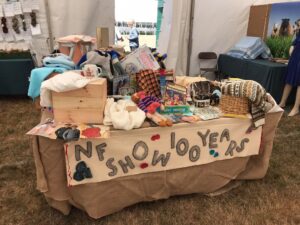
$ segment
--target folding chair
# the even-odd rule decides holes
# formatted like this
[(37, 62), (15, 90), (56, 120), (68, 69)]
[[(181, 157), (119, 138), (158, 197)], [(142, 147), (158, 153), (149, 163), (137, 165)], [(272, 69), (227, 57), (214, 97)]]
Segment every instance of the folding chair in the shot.
[[(200, 61), (200, 72), (201, 76), (204, 75), (209, 72), (212, 73), (214, 73), (216, 75), (216, 79), (219, 80), (220, 80), (218, 68), (217, 63), (218, 57), (216, 53), (214, 52), (201, 52), (198, 54), (198, 58)], [(213, 61), (215, 62), (215, 66), (213, 67), (201, 67), (201, 60), (209, 61)]]

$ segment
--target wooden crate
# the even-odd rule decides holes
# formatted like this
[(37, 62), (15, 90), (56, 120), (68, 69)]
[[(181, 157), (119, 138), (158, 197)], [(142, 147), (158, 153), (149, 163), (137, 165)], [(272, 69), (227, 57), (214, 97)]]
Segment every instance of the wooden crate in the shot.
[(53, 104), (54, 118), (56, 122), (63, 122), (84, 123), (88, 123), (101, 124), (103, 121), (103, 117), (107, 96), (107, 84), (106, 79), (101, 79), (90, 83), (83, 88), (76, 90), (65, 92), (60, 93), (52, 92), (52, 98)]

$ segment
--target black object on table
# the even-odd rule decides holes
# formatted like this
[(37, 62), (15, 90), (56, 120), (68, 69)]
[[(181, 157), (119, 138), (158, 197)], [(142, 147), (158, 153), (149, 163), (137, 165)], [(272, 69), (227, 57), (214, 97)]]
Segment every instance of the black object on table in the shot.
[(2, 53), (0, 56), (0, 95), (25, 95), (27, 96), (29, 84), (29, 79), (31, 71), (34, 67), (34, 63), (30, 53), (12, 54)]
[[(256, 81), (262, 85), (273, 97), (278, 103), (280, 101), (285, 83), (284, 79), (287, 68), (286, 64), (277, 63), (266, 60), (260, 59), (253, 60), (236, 58), (225, 54), (220, 54), (218, 61), (218, 68), (223, 77), (234, 77), (243, 79), (248, 80), (252, 80)], [(294, 101), (295, 95), (293, 92), (288, 100), (288, 104)]]

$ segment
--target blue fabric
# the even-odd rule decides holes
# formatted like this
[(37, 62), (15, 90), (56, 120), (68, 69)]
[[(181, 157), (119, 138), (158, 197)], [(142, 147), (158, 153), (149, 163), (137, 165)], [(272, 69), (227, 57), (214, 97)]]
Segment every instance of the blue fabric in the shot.
[(107, 51), (111, 56), (112, 59), (119, 58), (120, 56), (120, 55), (117, 51), (111, 50), (112, 51)]
[(40, 90), (42, 82), (52, 73), (54, 72), (61, 73), (65, 72), (67, 70), (64, 68), (55, 68), (47, 67), (43, 67), (41, 68), (37, 68), (32, 70), (31, 72), (30, 79), (30, 83), (28, 91), (28, 96), (29, 96), (33, 99), (34, 99), (40, 95)]
[(285, 80), (287, 84), (289, 84), (293, 86), (300, 86), (300, 35), (298, 35), (294, 41), (293, 43), (294, 47), (294, 49), (291, 56), (289, 60), (286, 76)]
[(68, 70), (72, 70), (75, 69), (75, 64), (70, 57), (63, 54), (60, 54), (54, 57), (49, 56), (44, 58), (43, 61), (43, 65), (47, 67), (57, 67), (64, 68)]
[(134, 48), (138, 48), (139, 46), (139, 34), (136, 28), (134, 27), (130, 30), (129, 37), (129, 46)]
[(255, 59), (259, 57), (266, 59), (268, 59), (272, 57), (270, 49), (266, 46), (266, 45), (260, 38), (254, 37), (243, 37), (227, 54), (233, 57), (244, 59)]
[(77, 69), (80, 69), (80, 65), (86, 61), (87, 61), (87, 54), (84, 54), (79, 61), (76, 66)]

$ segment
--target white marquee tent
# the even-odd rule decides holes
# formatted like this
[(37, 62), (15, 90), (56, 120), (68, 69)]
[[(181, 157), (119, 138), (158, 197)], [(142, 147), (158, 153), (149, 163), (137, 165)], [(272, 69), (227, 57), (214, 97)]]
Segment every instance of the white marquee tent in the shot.
[[(53, 40), (57, 38), (72, 34), (82, 34), (95, 36), (96, 32), (96, 27), (108, 27), (110, 31), (110, 40), (113, 44), (114, 36), (115, 10), (115, 1), (107, 0), (93, 0), (89, 1), (75, 0), (38, 0), (39, 5), (39, 9), (37, 12), (37, 22), (41, 25), (42, 35), (34, 36), (31, 41), (32, 50), (36, 53), (39, 59), (43, 55), (48, 54), (50, 50), (50, 39), (51, 35)], [(28, 24), (30, 24), (30, 18), (29, 14), (24, 14)], [(7, 0), (0, 0), (0, 4), (3, 5)], [(9, 18), (8, 20), (9, 24), (11, 21)]]
[[(218, 53), (222, 53), (228, 50), (242, 37), (246, 35), (249, 15), (251, 5), (266, 4), (280, 2), (291, 2), (299, 0), (210, 0), (165, 0), (165, 6), (158, 48), (160, 52), (168, 52), (167, 64), (168, 68), (174, 68), (177, 75), (185, 75), (183, 74), (195, 75), (199, 74), (199, 61), (197, 57), (198, 53), (202, 51), (214, 51)], [(41, 26), (42, 31), (42, 35), (34, 37), (32, 41), (33, 50), (40, 56), (49, 53), (49, 37), (56, 38), (72, 34), (83, 34), (95, 36), (96, 27), (108, 27), (110, 31), (110, 42), (112, 43), (114, 39), (115, 7), (115, 0), (95, 0), (91, 1), (73, 0), (38, 0), (40, 9), (37, 15), (37, 19)], [(191, 14), (193, 11), (193, 28), (190, 30)], [(30, 24), (30, 16), (27, 15), (26, 19)], [(0, 0), (0, 4), (6, 3), (6, 0)]]
[[(250, 10), (250, 5), (257, 5), (284, 2), (294, 2), (298, 0), (224, 0), (174, 0), (165, 0), (165, 5), (161, 32), (158, 46), (159, 52), (168, 52), (167, 65), (168, 68), (175, 68), (176, 75), (195, 75), (199, 74), (199, 66), (198, 53), (202, 51), (213, 51), (217, 53), (223, 53), (227, 51), (242, 37), (246, 35)], [(194, 11), (193, 17), (193, 28), (190, 30), (190, 20), (192, 11)], [(189, 66), (187, 61), (190, 61)], [(194, 8), (192, 5), (194, 1)], [(190, 42), (190, 50), (189, 49)]]

